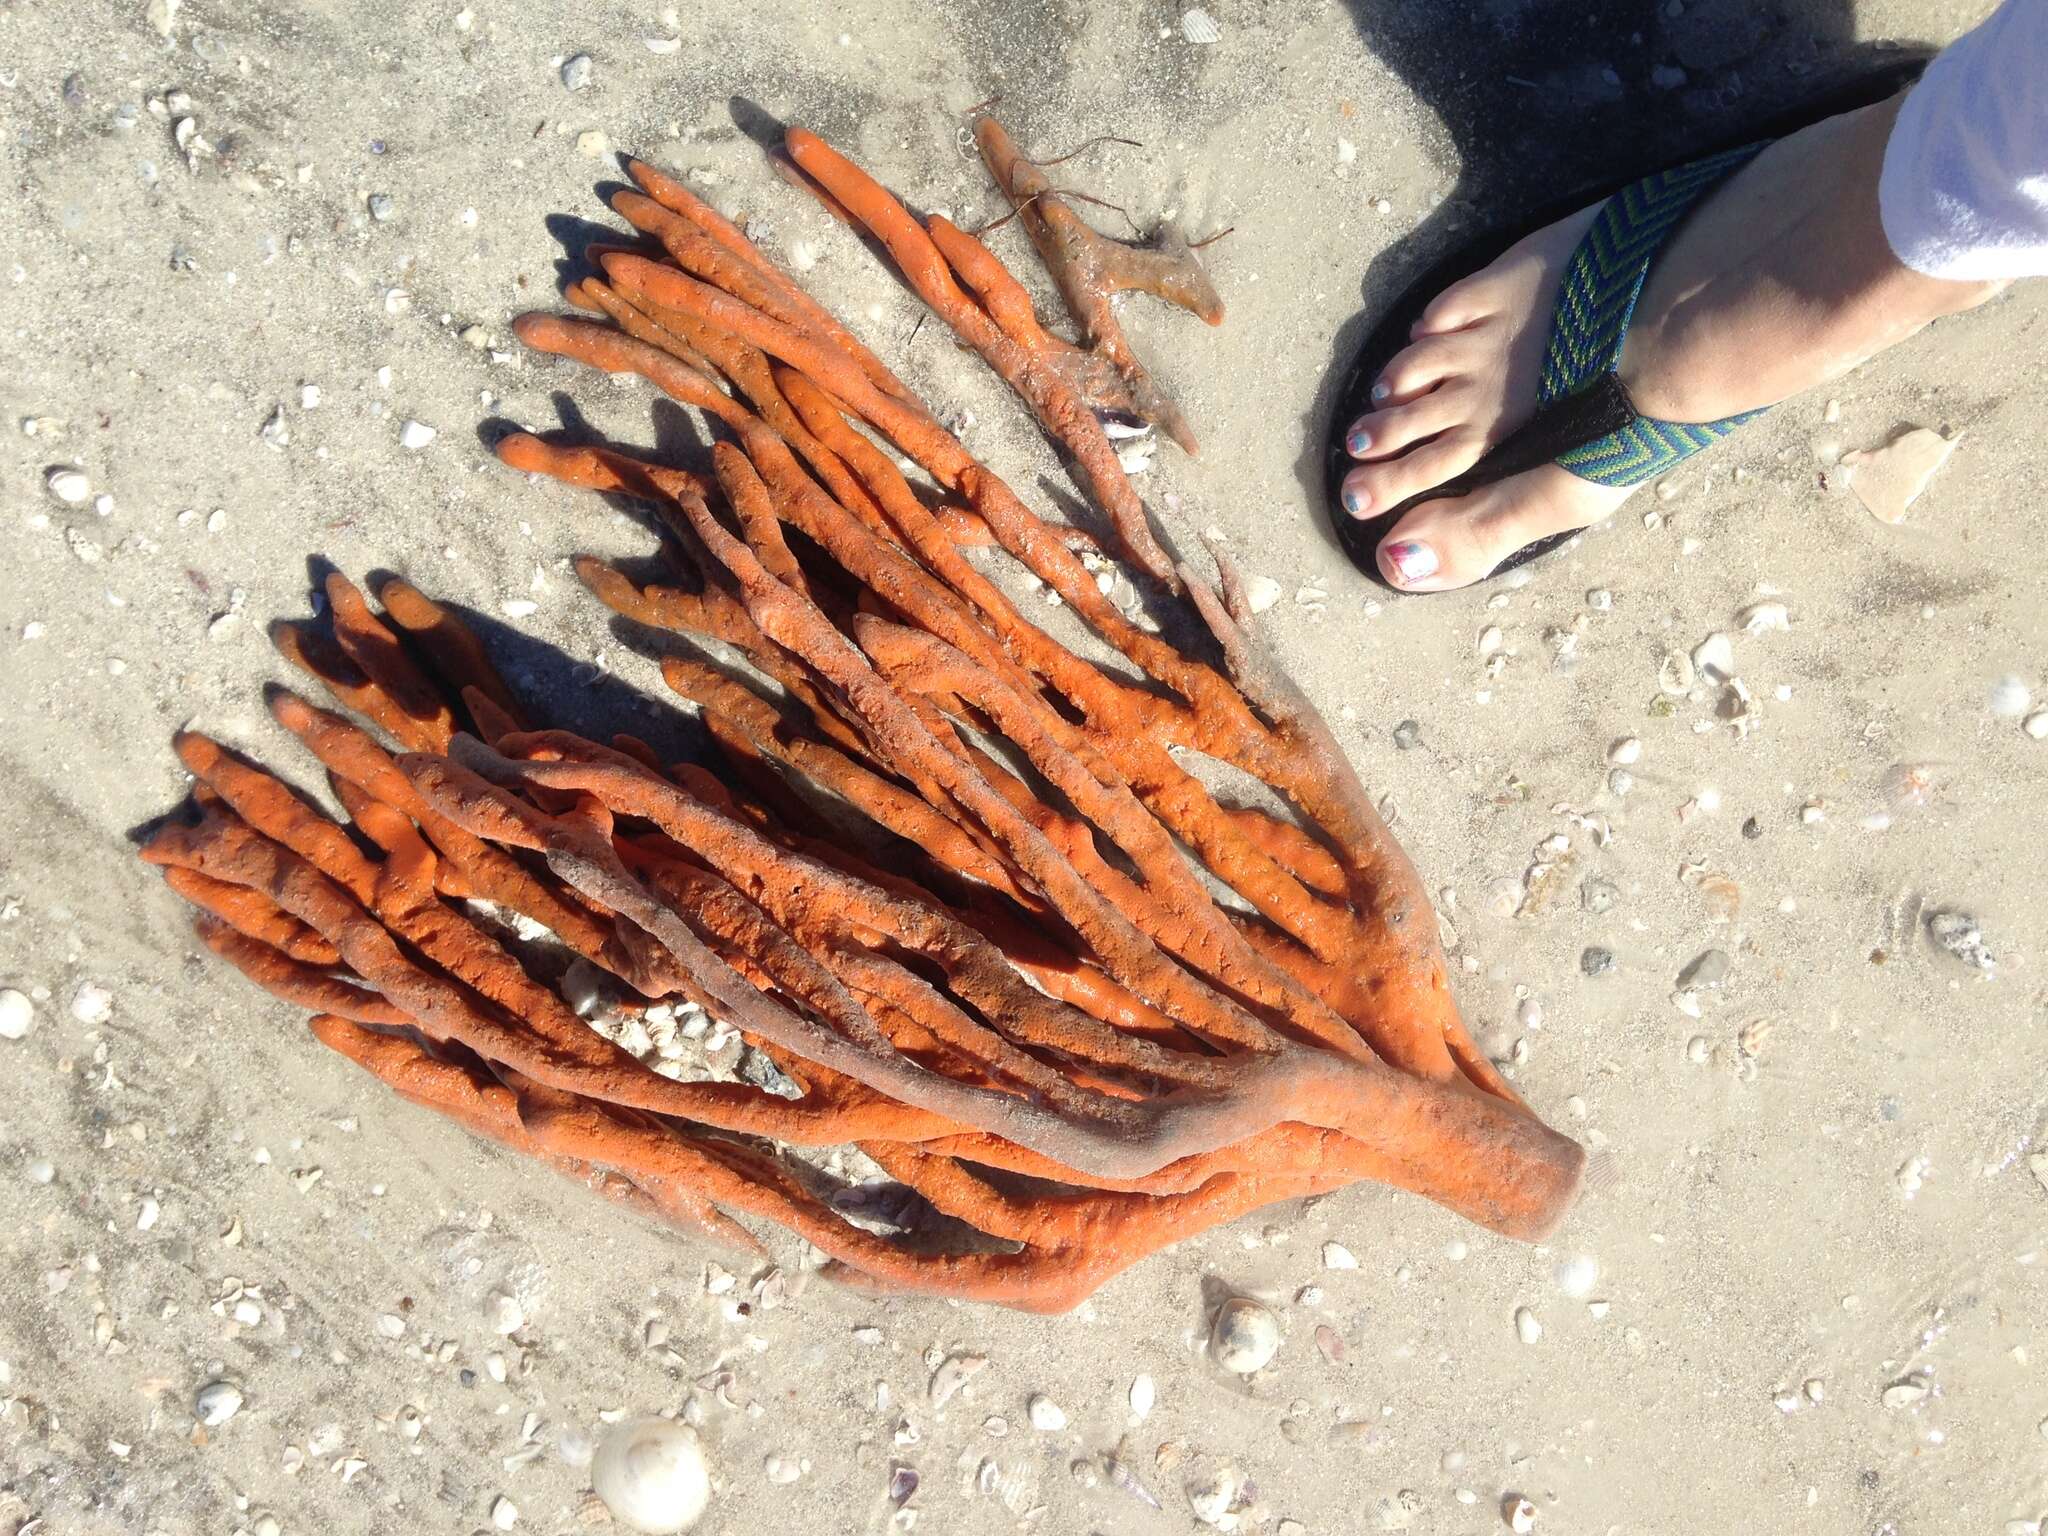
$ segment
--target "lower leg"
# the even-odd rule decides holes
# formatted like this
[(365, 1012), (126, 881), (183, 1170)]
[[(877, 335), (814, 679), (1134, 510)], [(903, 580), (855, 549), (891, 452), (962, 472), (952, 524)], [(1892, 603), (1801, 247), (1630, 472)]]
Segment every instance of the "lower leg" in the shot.
[(1903, 265), (1889, 247), (1880, 217), (1878, 187), (1887, 142), (1904, 97), (1899, 97), (1816, 124), (1767, 149), (1714, 194), (1698, 215), (1700, 239), (1683, 228), (1649, 273), (1628, 337), (1621, 375), (1643, 414), (1672, 421), (1706, 420), (1777, 402), (1839, 376), (1939, 318), (1977, 306), (2003, 289), (2003, 283), (1956, 282), (1922, 275)]

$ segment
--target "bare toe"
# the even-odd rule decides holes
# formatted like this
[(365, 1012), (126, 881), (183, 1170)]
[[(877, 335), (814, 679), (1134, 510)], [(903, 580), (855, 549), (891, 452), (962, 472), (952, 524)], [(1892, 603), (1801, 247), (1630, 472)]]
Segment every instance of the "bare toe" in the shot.
[(1491, 285), (1481, 279), (1481, 273), (1452, 284), (1431, 300), (1411, 329), (1411, 336), (1418, 339), (1424, 336), (1442, 334), (1463, 329), (1492, 314), (1494, 306)]
[(1626, 497), (1628, 489), (1597, 486), (1553, 465), (1546, 465), (1466, 496), (1429, 501), (1409, 511), (1386, 537), (1377, 551), (1380, 569), (1390, 583), (1411, 591), (1447, 591), (1485, 578), (1513, 553), (1549, 535), (1585, 528), (1609, 515)]
[(1412, 399), (1454, 374), (1466, 371), (1466, 366), (1471, 360), (1471, 350), (1456, 332), (1448, 335), (1424, 337), (1398, 352), (1385, 366), (1371, 389), (1371, 401), (1375, 408)]
[(1452, 479), (1476, 462), (1485, 449), (1483, 434), (1462, 425), (1418, 445), (1397, 457), (1361, 464), (1346, 475), (1341, 496), (1346, 510), (1354, 517), (1366, 517)]
[(1373, 411), (1354, 424), (1346, 438), (1347, 449), (1354, 458), (1380, 460), (1472, 419), (1474, 385), (1460, 375), (1451, 378), (1409, 402)]

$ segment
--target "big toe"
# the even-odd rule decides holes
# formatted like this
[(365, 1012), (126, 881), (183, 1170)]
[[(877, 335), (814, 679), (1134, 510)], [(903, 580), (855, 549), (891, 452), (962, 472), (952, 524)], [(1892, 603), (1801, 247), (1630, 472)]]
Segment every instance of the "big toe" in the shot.
[(1555, 465), (1547, 465), (1460, 497), (1434, 499), (1412, 508), (1385, 537), (1376, 552), (1380, 570), (1389, 583), (1406, 591), (1424, 592), (1451, 590), (1482, 580), (1516, 552), (1539, 539), (1584, 528), (1608, 516), (1625, 500), (1628, 491), (1592, 484)]

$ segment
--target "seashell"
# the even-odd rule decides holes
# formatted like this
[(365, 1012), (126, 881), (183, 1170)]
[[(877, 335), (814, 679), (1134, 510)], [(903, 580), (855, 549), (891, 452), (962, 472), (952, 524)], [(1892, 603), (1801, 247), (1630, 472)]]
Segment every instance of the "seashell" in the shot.
[(1931, 1387), (1924, 1375), (1915, 1372), (1885, 1387), (1881, 1396), (1881, 1401), (1885, 1407), (1893, 1409), (1912, 1407), (1931, 1395)]
[(1915, 427), (1900, 432), (1880, 449), (1848, 453), (1841, 461), (1849, 487), (1872, 515), (1888, 524), (1898, 524), (1960, 442), (1928, 429)]
[(1029, 1399), (1028, 1414), (1033, 1427), (1042, 1432), (1056, 1432), (1067, 1427), (1068, 1416), (1058, 1404), (1042, 1394), (1038, 1394)]
[(1103, 1459), (1104, 1472), (1112, 1484), (1155, 1510), (1162, 1509), (1160, 1502), (1125, 1464), (1113, 1456), (1105, 1455)]
[(1121, 469), (1128, 475), (1137, 475), (1149, 472), (1153, 466), (1153, 460), (1157, 447), (1156, 439), (1149, 436), (1130, 440), (1116, 447), (1116, 455)]
[(242, 1391), (232, 1383), (224, 1380), (215, 1380), (202, 1385), (195, 1394), (193, 1402), (193, 1414), (200, 1424), (210, 1428), (224, 1424), (241, 1409), (244, 1399)]
[(1268, 1308), (1246, 1298), (1232, 1298), (1219, 1309), (1214, 1322), (1209, 1348), (1212, 1357), (1223, 1369), (1239, 1374), (1252, 1374), (1269, 1363), (1278, 1349), (1281, 1337), (1279, 1320)]
[(1222, 34), (1219, 24), (1204, 9), (1192, 8), (1181, 16), (1181, 28), (1184, 38), (1190, 43), (1198, 45), (1211, 45), (1219, 42)]
[(942, 1407), (988, 1364), (987, 1358), (981, 1355), (950, 1356), (942, 1361), (934, 1373), (929, 1388), (930, 1401), (935, 1408)]
[(1726, 952), (1718, 949), (1709, 949), (1696, 956), (1678, 975), (1676, 984), (1680, 989), (1719, 988), (1726, 979), (1731, 969), (1731, 961)]
[(1236, 1523), (1232, 1517), (1232, 1507), (1236, 1503), (1241, 1487), (1239, 1475), (1233, 1468), (1226, 1466), (1217, 1469), (1211, 1476), (1199, 1482), (1188, 1484), (1185, 1489), (1193, 1514), (1202, 1524), (1221, 1529), (1235, 1529)]
[(2005, 674), (1995, 680), (1990, 691), (1989, 706), (1994, 715), (2001, 718), (2018, 718), (2026, 713), (2031, 703), (2031, 693), (2025, 681), (2013, 674)]
[(693, 1431), (678, 1422), (654, 1417), (626, 1420), (605, 1430), (592, 1463), (592, 1486), (612, 1516), (649, 1536), (669, 1536), (694, 1526), (710, 1501), (710, 1483), (701, 1447)]
[(1599, 1264), (1593, 1256), (1581, 1254), (1570, 1257), (1556, 1266), (1553, 1277), (1559, 1289), (1569, 1298), (1584, 1299), (1592, 1294), (1599, 1277)]
[(1728, 682), (1734, 676), (1734, 661), (1732, 640), (1726, 633), (1716, 632), (1708, 636), (1692, 651), (1690, 659), (1699, 674), (1710, 682), (1719, 684)]
[(66, 503), (75, 505), (84, 503), (91, 495), (90, 482), (85, 474), (75, 469), (59, 466), (49, 471), (46, 477), (46, 487), (53, 496)]
[(1995, 974), (1997, 961), (1986, 947), (1978, 920), (1969, 914), (1955, 909), (1943, 909), (1929, 914), (1926, 919), (1926, 927), (1930, 938), (1938, 948), (1969, 966), (1990, 975)]

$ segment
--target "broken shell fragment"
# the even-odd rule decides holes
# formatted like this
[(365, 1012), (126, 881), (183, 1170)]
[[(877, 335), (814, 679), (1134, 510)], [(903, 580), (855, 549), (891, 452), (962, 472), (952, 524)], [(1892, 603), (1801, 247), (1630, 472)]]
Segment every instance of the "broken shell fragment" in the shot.
[(16, 988), (0, 989), (0, 1039), (17, 1040), (25, 1038), (33, 1024), (34, 1010), (30, 999)]
[(1921, 494), (1960, 442), (1925, 428), (1915, 427), (1902, 430), (1880, 449), (1848, 453), (1841, 461), (1848, 485), (1865, 507), (1880, 521), (1895, 525), (1903, 520), (1909, 507)]
[(1784, 603), (1768, 602), (1753, 605), (1743, 610), (1737, 619), (1747, 634), (1756, 635), (1777, 631), (1787, 631), (1790, 627), (1789, 611)]
[(963, 1389), (988, 1364), (987, 1357), (975, 1355), (955, 1355), (943, 1360), (934, 1373), (929, 1386), (929, 1397), (934, 1408), (942, 1407)]
[(1152, 1378), (1146, 1374), (1141, 1374), (1134, 1378), (1128, 1393), (1128, 1401), (1131, 1414), (1134, 1419), (1141, 1422), (1150, 1415), (1156, 1400), (1156, 1389)]
[(1883, 1405), (1888, 1408), (1895, 1409), (1912, 1407), (1928, 1397), (1932, 1388), (1924, 1376), (1916, 1372), (1886, 1386), (1881, 1395)]
[(1980, 924), (1974, 916), (1959, 910), (1945, 909), (1930, 913), (1925, 921), (1929, 937), (1939, 949), (1974, 969), (1989, 975), (1995, 974), (1997, 962), (1986, 946)]

